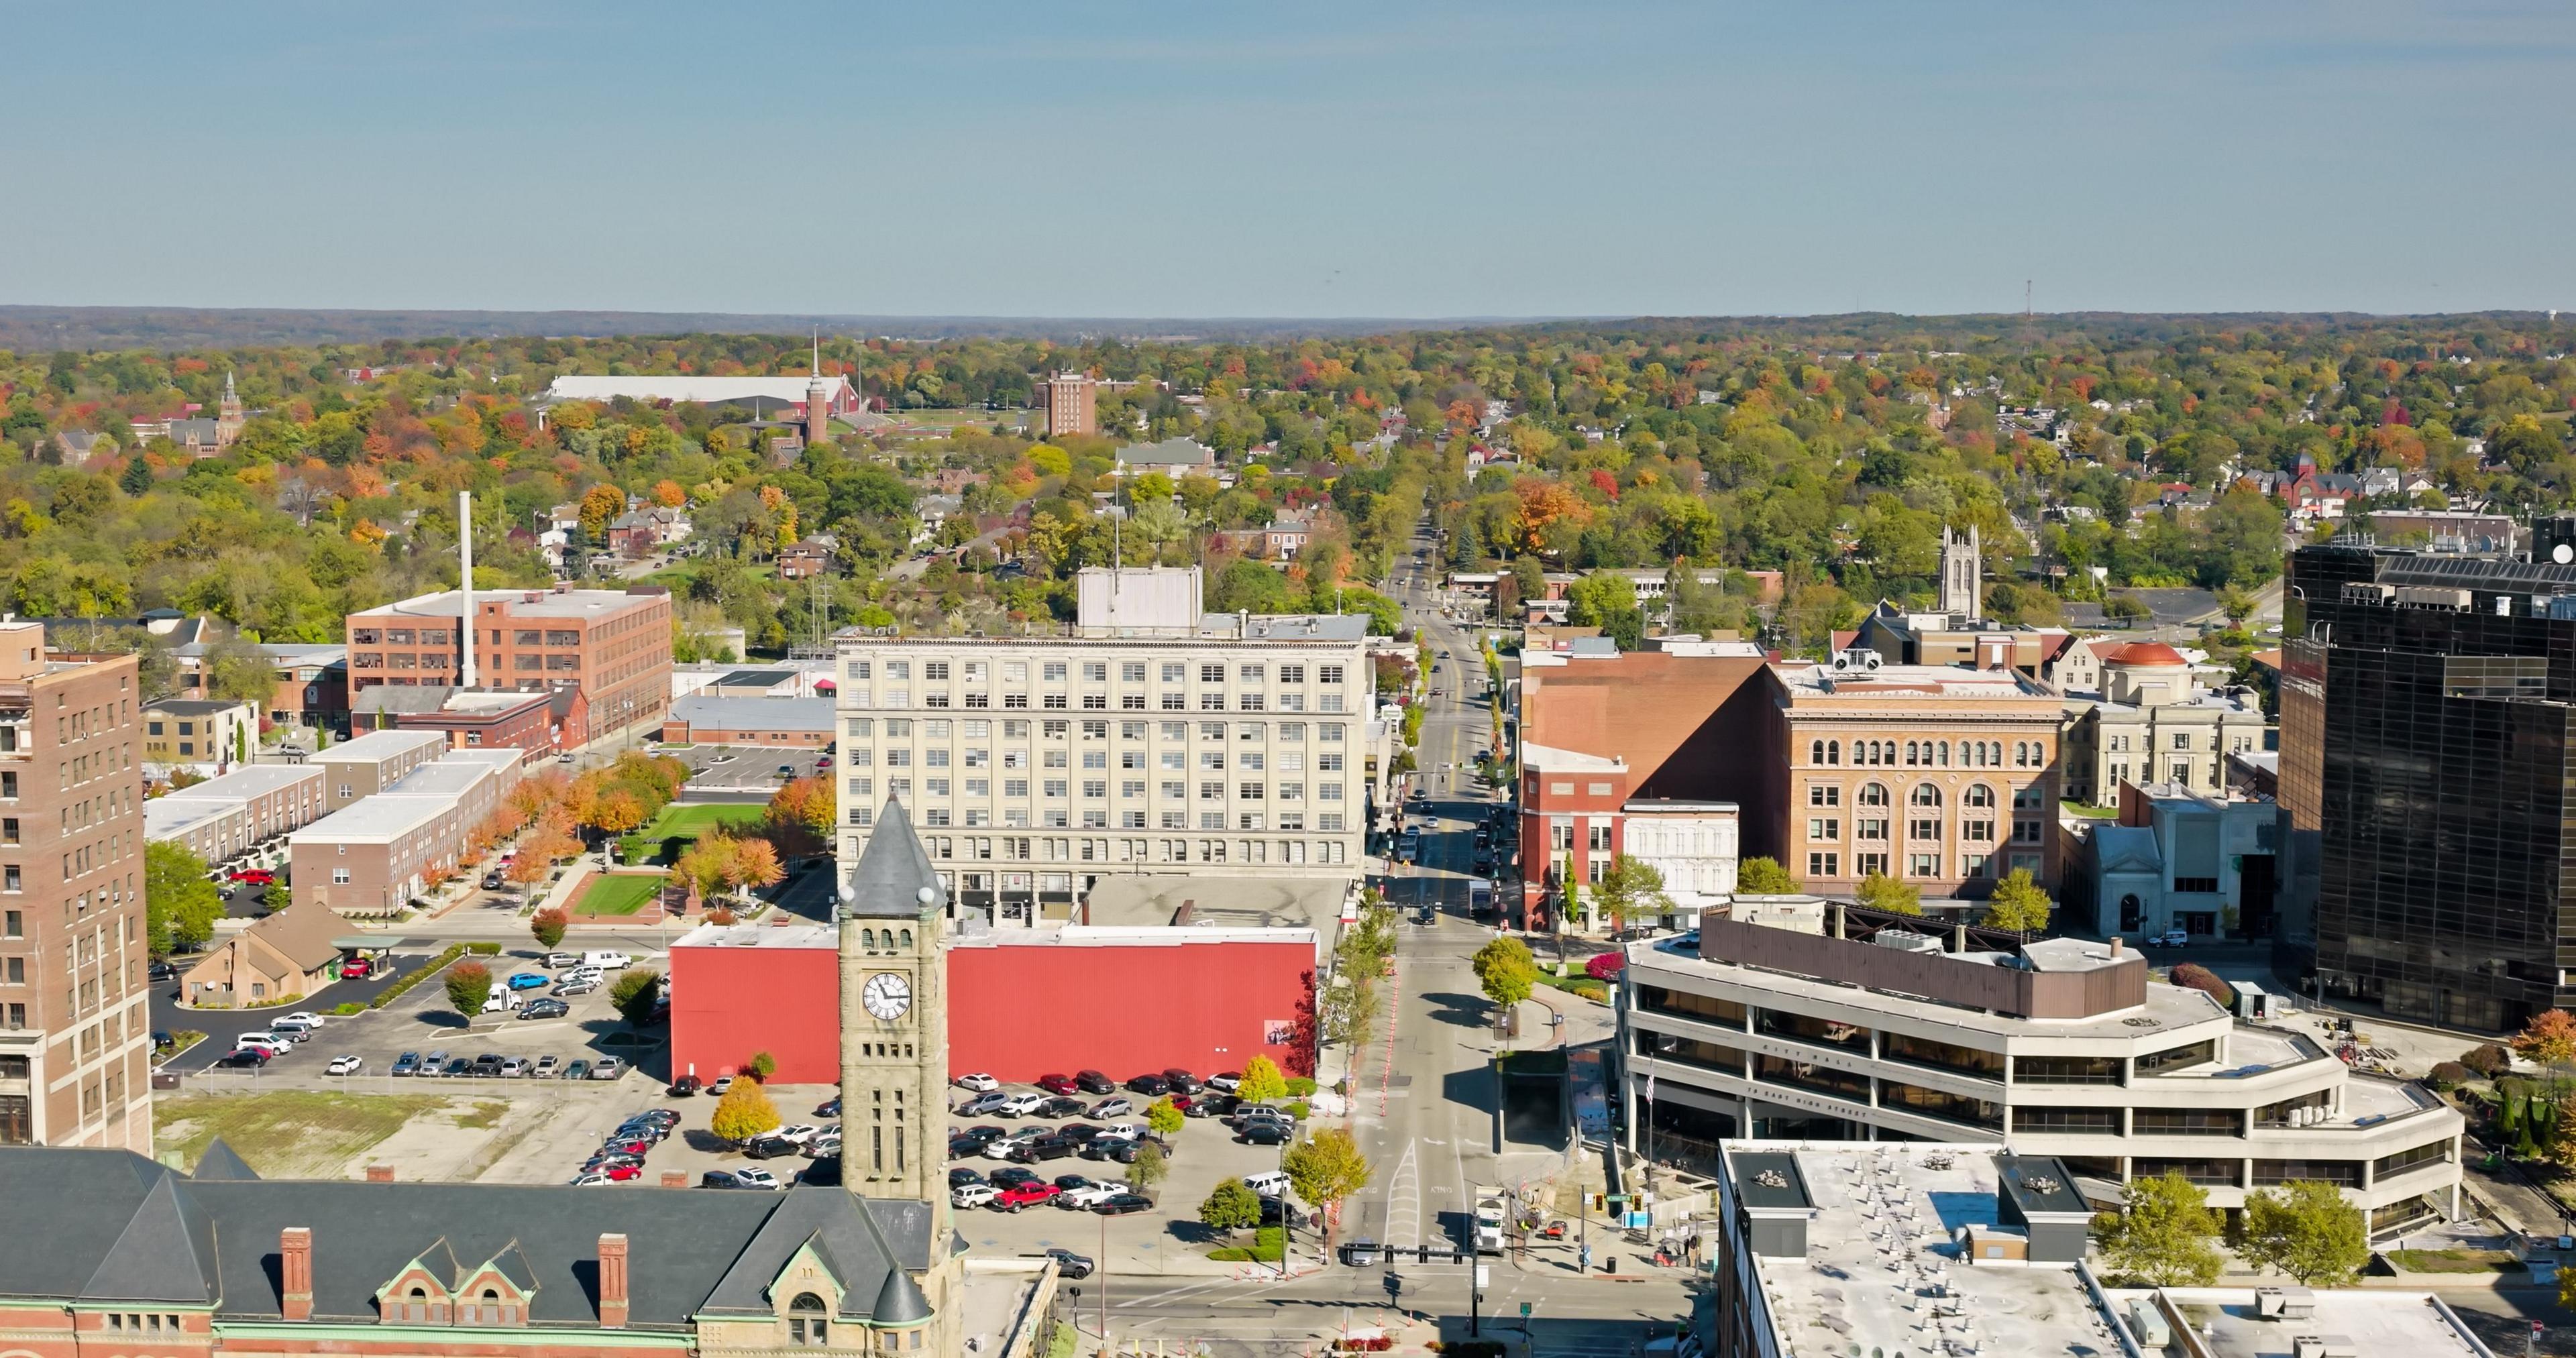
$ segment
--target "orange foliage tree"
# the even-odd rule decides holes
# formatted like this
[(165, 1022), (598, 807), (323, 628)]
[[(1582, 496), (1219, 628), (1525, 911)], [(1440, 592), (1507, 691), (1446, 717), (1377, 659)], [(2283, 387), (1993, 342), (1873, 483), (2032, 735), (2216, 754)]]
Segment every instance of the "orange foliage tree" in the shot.
[(778, 850), (793, 858), (818, 853), (834, 831), (837, 815), (834, 787), (828, 778), (808, 777), (788, 781), (770, 800), (765, 815), (763, 833)]

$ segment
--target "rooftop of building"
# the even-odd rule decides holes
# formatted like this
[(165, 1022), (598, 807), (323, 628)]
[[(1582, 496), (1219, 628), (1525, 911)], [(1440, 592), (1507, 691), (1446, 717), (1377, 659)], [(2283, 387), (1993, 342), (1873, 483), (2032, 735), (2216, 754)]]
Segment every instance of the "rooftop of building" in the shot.
[(160, 841), (183, 835), (203, 823), (239, 811), (244, 803), (237, 799), (208, 799), (183, 796), (169, 796), (145, 801), (143, 806), (145, 840)]
[(1521, 759), (1525, 767), (1540, 771), (1585, 772), (1613, 772), (1626, 770), (1624, 759), (1541, 745), (1525, 743), (1521, 747)]
[[(2321, 1358), (2494, 1358), (2493, 1352), (2438, 1294), (2357, 1288), (2315, 1292), (2284, 1283), (2274, 1290), (2311, 1308), (2303, 1318), (2275, 1319), (2260, 1315), (2257, 1288), (2106, 1289), (2104, 1295), (2123, 1328), (2135, 1337), (2134, 1306), (2143, 1303), (2153, 1308), (2159, 1298), (2191, 1328), (2196, 1345), (2190, 1358), (2281, 1358), (2298, 1353), (2297, 1340), (2317, 1338)], [(2143, 1350), (2151, 1358), (2181, 1350), (2179, 1346)]]
[(145, 712), (184, 717), (208, 716), (239, 710), (249, 705), (246, 701), (205, 699), (162, 698), (149, 701), (145, 704)]
[(2121, 1353), (2081, 1274), (2072, 1265), (1972, 1266), (1965, 1252), (1963, 1232), (2003, 1228), (2003, 1174), (1992, 1146), (1731, 1141), (1724, 1143), (1730, 1186), (1753, 1212), (1806, 1214), (1804, 1255), (1795, 1257), (1749, 1252), (1780, 1351), (1787, 1358), (1840, 1358), (1860, 1354), (1989, 1353), (2030, 1354)]
[[(508, 616), (538, 620), (567, 620), (606, 617), (669, 597), (659, 586), (623, 590), (572, 589), (560, 586), (552, 590), (476, 590), (472, 596), (478, 609), (495, 603), (504, 605)], [(449, 590), (417, 596), (350, 615), (352, 622), (403, 617), (460, 618), (465, 596), (459, 591)]]
[(515, 749), (462, 749), (418, 767), (384, 790), (363, 798), (288, 835), (289, 843), (393, 839), (413, 831), (453, 809), (457, 801), (505, 763), (516, 763), (521, 753)]
[(245, 764), (226, 774), (174, 791), (172, 796), (196, 800), (238, 800), (260, 796), (318, 778), (322, 772), (307, 765), (273, 764)]
[(1780, 662), (1769, 666), (1793, 703), (1837, 699), (1890, 699), (1907, 702), (1972, 701), (2055, 697), (2044, 686), (2015, 672), (1998, 669), (1982, 670), (1959, 666), (1889, 664), (1844, 668), (1812, 662)]
[(673, 700), (669, 719), (721, 730), (754, 729), (802, 732), (830, 732), (834, 726), (834, 697), (829, 694), (809, 697), (757, 695), (717, 695), (701, 692)]
[(1135, 873), (1099, 877), (1086, 896), (1086, 919), (1093, 927), (1134, 928), (1181, 924), (1227, 928), (1287, 928), (1332, 933), (1356, 880), (1342, 877), (1213, 877), (1192, 875)]
[(447, 743), (447, 734), (433, 730), (389, 730), (373, 732), (317, 751), (311, 756), (312, 762), (323, 763), (347, 762), (362, 763), (386, 760), (425, 747), (444, 747)]

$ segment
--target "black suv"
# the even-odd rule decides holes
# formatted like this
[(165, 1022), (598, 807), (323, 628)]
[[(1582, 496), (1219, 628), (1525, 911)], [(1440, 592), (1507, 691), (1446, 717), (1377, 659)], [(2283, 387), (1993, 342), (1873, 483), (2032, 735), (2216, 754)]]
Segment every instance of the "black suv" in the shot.
[(796, 1143), (774, 1136), (760, 1136), (747, 1143), (743, 1148), (745, 1155), (753, 1160), (763, 1160), (797, 1155), (799, 1149)]
[(1076, 1153), (1080, 1143), (1066, 1137), (1050, 1135), (1023, 1143), (1012, 1150), (1009, 1158), (1014, 1162), (1024, 1164), (1067, 1157)]
[(1128, 1080), (1125, 1087), (1129, 1091), (1151, 1097), (1158, 1097), (1170, 1092), (1168, 1082), (1164, 1076), (1157, 1074), (1141, 1074)]
[(1115, 1092), (1118, 1086), (1102, 1072), (1094, 1069), (1086, 1069), (1077, 1073), (1073, 1078), (1076, 1087), (1087, 1094), (1103, 1095)]

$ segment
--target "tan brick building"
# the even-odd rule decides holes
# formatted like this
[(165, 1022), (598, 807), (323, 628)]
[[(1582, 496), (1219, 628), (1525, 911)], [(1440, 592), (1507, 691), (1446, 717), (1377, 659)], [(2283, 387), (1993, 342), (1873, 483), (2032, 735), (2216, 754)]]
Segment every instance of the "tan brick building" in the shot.
[(434, 870), (458, 868), (471, 830), (500, 806), (523, 773), (520, 750), (502, 747), (453, 750), (382, 791), (306, 826), (289, 837), (296, 908), (325, 907), (355, 916), (380, 916), (399, 911), (426, 889)]
[(1873, 871), (1917, 885), (1926, 896), (1982, 896), (2014, 867), (2027, 867), (2044, 886), (2057, 881), (2055, 823), (2058, 792), (2057, 742), (2063, 702), (2046, 685), (2012, 670), (1853, 663), (1844, 668), (1801, 662), (1769, 666), (1775, 735), (1774, 789), (1762, 808), (1772, 823), (1763, 841), (1783, 846), (1783, 865), (1813, 893), (1847, 893)]
[(0, 1143), (123, 1147), (149, 1154), (152, 1144), (142, 862), (141, 716), (135, 657), (50, 658), (42, 624), (0, 623)]
[(180, 843), (211, 866), (221, 866), (322, 816), (328, 768), (310, 764), (256, 764), (144, 803), (145, 841)]
[(1034, 383), (1040, 434), (1050, 437), (1078, 434), (1089, 435), (1098, 433), (1096, 413), (1097, 383), (1085, 374), (1066, 371)]
[(315, 753), (308, 763), (326, 770), (323, 794), (325, 811), (337, 811), (388, 788), (417, 769), (439, 759), (449, 746), (447, 732), (431, 730), (395, 730), (370, 733)]
[[(577, 745), (639, 725), (658, 728), (670, 702), (672, 657), (672, 608), (666, 589), (638, 585), (625, 591), (581, 590), (559, 584), (550, 590), (479, 592), (473, 595), (476, 687), (495, 689), (579, 688), (588, 710), (584, 730), (565, 732), (566, 745)], [(462, 594), (446, 590), (350, 615), (348, 671), (353, 708), (357, 694), (378, 684), (457, 685), (463, 680)]]

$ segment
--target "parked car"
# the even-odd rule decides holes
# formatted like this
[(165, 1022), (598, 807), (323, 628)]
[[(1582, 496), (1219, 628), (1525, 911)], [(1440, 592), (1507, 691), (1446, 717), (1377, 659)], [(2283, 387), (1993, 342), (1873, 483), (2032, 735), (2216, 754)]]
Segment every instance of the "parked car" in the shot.
[(512, 1056), (505, 1059), (499, 1073), (504, 1078), (525, 1078), (533, 1068), (532, 1063), (527, 1057)]
[(411, 1076), (419, 1073), (422, 1063), (419, 1053), (407, 1051), (398, 1055), (391, 1067), (389, 1073), (395, 1076)]
[(537, 1059), (531, 1073), (532, 1078), (547, 1079), (556, 1077), (559, 1069), (559, 1058), (552, 1054), (545, 1054)]
[(813, 1124), (788, 1124), (775, 1130), (770, 1134), (799, 1146), (824, 1131), (823, 1127)]
[(1035, 1083), (1037, 1088), (1048, 1093), (1058, 1095), (1070, 1095), (1076, 1093), (1078, 1087), (1072, 1077), (1059, 1073), (1042, 1075)]
[(836, 1118), (840, 1115), (841, 1101), (839, 1097), (835, 1096), (817, 1107), (815, 1111), (817, 1117)]
[(235, 1049), (217, 1062), (218, 1066), (255, 1069), (266, 1065), (272, 1058), (271, 1052), (258, 1048), (245, 1047)]
[(980, 1153), (982, 1158), (998, 1160), (1008, 1160), (1014, 1158), (1014, 1152), (1027, 1141), (1035, 1139), (1013, 1136), (993, 1140), (983, 1147)]
[(1141, 1074), (1131, 1078), (1126, 1082), (1125, 1087), (1129, 1091), (1149, 1097), (1159, 1097), (1169, 1092), (1169, 1083), (1165, 1077), (1159, 1074)]
[(553, 983), (553, 978), (541, 972), (516, 972), (507, 978), (508, 987), (515, 990), (541, 989)]
[(1239, 1133), (1239, 1140), (1248, 1145), (1274, 1146), (1283, 1145), (1294, 1139), (1294, 1128), (1288, 1125), (1266, 1120), (1256, 1120), (1244, 1124)]
[(762, 1168), (745, 1167), (732, 1171), (738, 1187), (774, 1191), (782, 1190), (786, 1185), (770, 1171)]
[(567, 1017), (571, 1011), (570, 1005), (564, 1000), (548, 997), (535, 1000), (522, 1007), (518, 1016), (521, 1021), (530, 1020)]
[(1109, 1097), (1101, 1100), (1089, 1109), (1087, 1116), (1096, 1119), (1104, 1119), (1131, 1115), (1135, 1109), (1132, 1101), (1123, 1097)]
[(581, 1080), (589, 1077), (591, 1067), (589, 1061), (576, 1059), (563, 1068), (561, 1078), (568, 1080)]
[(743, 1146), (743, 1153), (754, 1160), (761, 1160), (796, 1155), (797, 1145), (774, 1135), (764, 1135), (755, 1138)]
[(704, 1087), (702, 1081), (694, 1075), (683, 1075), (670, 1084), (666, 1091), (671, 1097), (693, 1097)]
[(365, 1063), (362, 1057), (352, 1054), (345, 1054), (333, 1059), (326, 1068), (326, 1075), (341, 1076), (355, 1075), (361, 1071)]
[(1081, 1143), (1058, 1136), (1046, 1136), (1017, 1142), (1007, 1157), (1016, 1162), (1031, 1163), (1068, 1157), (1076, 1153)]
[(433, 1050), (422, 1058), (418, 1073), (425, 1076), (440, 1075), (451, 1056), (446, 1050)]
[(1078, 1179), (1073, 1187), (1065, 1187), (1062, 1180), (1058, 1180), (1059, 1194), (1057, 1206), (1071, 1210), (1087, 1210), (1114, 1195), (1114, 1191), (1102, 1186), (1079, 1180), (1079, 1176), (1066, 1176)]
[(266, 886), (275, 884), (276, 876), (272, 870), (256, 868), (235, 869), (228, 874), (228, 880), (238, 884), (247, 885)]
[(952, 1205), (959, 1208), (973, 1208), (987, 1206), (1000, 1198), (1000, 1192), (987, 1182), (972, 1182), (953, 1186), (951, 1192)]
[(481, 880), (481, 888), (488, 891), (497, 891), (503, 889), (506, 884), (506, 879), (501, 872), (496, 871), (487, 873)]
[(1096, 1270), (1093, 1259), (1059, 1247), (1046, 1249), (1043, 1256), (1056, 1260), (1060, 1277), (1077, 1280), (1089, 1277)]
[(997, 1188), (1007, 1188), (1013, 1185), (1031, 1183), (1039, 1181), (1040, 1177), (1032, 1171), (1019, 1167), (996, 1168), (987, 1176), (987, 1180)]
[(1240, 1099), (1230, 1094), (1206, 1095), (1193, 1099), (1183, 1111), (1187, 1118), (1223, 1118), (1235, 1112), (1241, 1105)]
[(2186, 930), (2176, 928), (2146, 939), (2144, 946), (2157, 947), (2183, 947), (2190, 945), (2190, 936)]
[(593, 1063), (586, 1077), (593, 1080), (606, 1080), (618, 1078), (624, 1074), (624, 1065), (621, 1058), (610, 1055), (600, 1057)]
[(479, 1054), (472, 1062), (469, 1073), (476, 1077), (488, 1077), (500, 1075), (506, 1059), (497, 1053)]
[(1093, 1211), (1105, 1216), (1128, 1214), (1150, 1210), (1154, 1205), (1150, 1198), (1134, 1193), (1119, 1193), (1109, 1197), (1094, 1206)]
[(717, 1078), (712, 1084), (708, 1086), (706, 1092), (712, 1097), (721, 1098), (731, 1087), (737, 1077), (730, 1075), (725, 1075)]
[(1233, 1093), (1240, 1087), (1240, 1072), (1226, 1071), (1211, 1075), (1206, 1082), (1207, 1087), (1222, 1093)]
[(1052, 1183), (1036, 1181), (1016, 1184), (1002, 1190), (995, 1199), (993, 1205), (1002, 1210), (1016, 1213), (1028, 1206), (1047, 1203), (1056, 1197), (1059, 1192)]
[(1174, 1067), (1165, 1069), (1161, 1074), (1168, 1093), (1176, 1095), (1188, 1095), (1196, 1093), (1200, 1087), (1200, 1082), (1186, 1069)]
[(977, 1095), (958, 1105), (953, 1111), (959, 1116), (979, 1116), (1003, 1111), (1004, 1107), (1011, 1101), (1011, 1096), (997, 1092), (990, 1092)]
[(1086, 1069), (1076, 1073), (1073, 1079), (1076, 1088), (1085, 1094), (1102, 1095), (1116, 1092), (1117, 1084), (1098, 1069)]
[(600, 982), (592, 979), (565, 980), (556, 984), (550, 992), (554, 997), (563, 998), (575, 997), (596, 992), (600, 987)]
[(580, 959), (577, 954), (565, 952), (549, 952), (538, 958), (538, 965), (547, 969), (558, 971), (579, 965)]
[(949, 1170), (949, 1186), (952, 1190), (965, 1184), (987, 1182), (979, 1172), (971, 1168), (957, 1167)]
[(1034, 1111), (1034, 1115), (1052, 1119), (1083, 1116), (1087, 1106), (1081, 1098), (1068, 1096), (1047, 1097)]
[(613, 1182), (611, 1176), (604, 1172), (586, 1171), (576, 1174), (569, 1182), (570, 1186), (604, 1186)]
[(989, 1093), (1000, 1089), (1000, 1082), (988, 1073), (970, 1072), (958, 1075), (951, 1081), (955, 1086), (979, 1093)]
[(736, 1189), (746, 1187), (737, 1176), (736, 1172), (723, 1170), (709, 1170), (702, 1174), (699, 1184), (701, 1188), (724, 1189)]
[(948, 1157), (953, 1160), (980, 1156), (983, 1151), (990, 1143), (980, 1138), (961, 1136), (955, 1136), (948, 1139)]
[(472, 1064), (467, 1058), (458, 1057), (448, 1060), (438, 1073), (445, 1078), (454, 1078), (466, 1076), (471, 1072)]
[(367, 979), (373, 975), (375, 963), (368, 958), (349, 958), (342, 963), (339, 970), (340, 979)]

